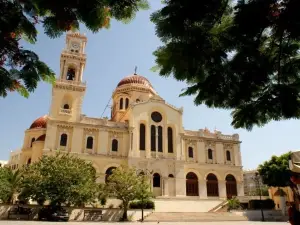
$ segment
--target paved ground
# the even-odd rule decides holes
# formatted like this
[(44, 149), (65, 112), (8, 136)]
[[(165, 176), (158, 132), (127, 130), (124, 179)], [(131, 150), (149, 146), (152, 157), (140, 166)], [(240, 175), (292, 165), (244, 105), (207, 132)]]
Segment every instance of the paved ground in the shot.
[[(264, 225), (287, 225), (290, 223), (284, 222), (257, 222), (241, 221), (233, 222), (235, 221), (230, 221), (228, 222), (160, 222), (159, 225)], [(64, 224), (69, 225), (90, 225), (94, 223), (92, 222), (70, 222), (66, 223), (60, 222), (46, 222), (28, 221), (30, 222), (24, 221), (0, 221), (0, 225), (60, 225)], [(113, 225), (111, 224), (120, 225), (125, 225), (123, 224), (130, 225), (136, 225), (141, 224), (140, 222), (120, 223), (117, 222), (113, 223), (97, 222), (94, 224), (105, 225)], [(142, 224), (149, 225), (157, 225), (157, 223), (155, 222), (145, 222)]]

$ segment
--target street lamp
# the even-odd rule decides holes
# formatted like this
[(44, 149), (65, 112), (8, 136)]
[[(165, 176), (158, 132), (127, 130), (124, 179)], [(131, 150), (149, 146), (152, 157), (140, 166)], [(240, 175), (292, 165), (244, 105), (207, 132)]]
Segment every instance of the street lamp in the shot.
[[(152, 169), (151, 171), (147, 169), (140, 169), (136, 170), (137, 175), (142, 176), (149, 176), (153, 174), (153, 173)], [(144, 196), (142, 193), (141, 198), (141, 200), (140, 198), (142, 204), (141, 205), (142, 215), (141, 222), (145, 221), (144, 220)], [(142, 179), (142, 184), (144, 184), (144, 179)]]
[(262, 199), (262, 192), (261, 188), (260, 181), (261, 180), (259, 175), (258, 172), (256, 172), (254, 177), (253, 180), (254, 180), (256, 184), (256, 188), (259, 190), (260, 202), (260, 207), (261, 211), (262, 221), (265, 221), (264, 216), (263, 208)]

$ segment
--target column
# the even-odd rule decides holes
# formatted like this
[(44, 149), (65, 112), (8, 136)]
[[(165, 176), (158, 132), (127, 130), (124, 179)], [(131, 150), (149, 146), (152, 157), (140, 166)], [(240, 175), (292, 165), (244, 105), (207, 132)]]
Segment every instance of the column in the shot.
[(185, 142), (183, 138), (181, 138), (181, 154), (180, 158), (181, 160), (185, 160)]
[(108, 142), (109, 137), (108, 132), (100, 129), (98, 136), (98, 140), (97, 153), (100, 154), (106, 154), (108, 150)]
[(201, 199), (207, 199), (207, 190), (206, 181), (204, 180), (200, 180), (198, 181), (199, 183), (198, 182), (199, 188), (199, 195)]
[(151, 158), (151, 143), (150, 145), (151, 141), (150, 143), (151, 139), (151, 127), (148, 123), (146, 126), (145, 138), (146, 142), (146, 158)]
[[(71, 152), (81, 153), (83, 149), (83, 147), (86, 148), (83, 145), (83, 138), (87, 138), (82, 136), (84, 136), (83, 128), (78, 127), (74, 127), (73, 130), (71, 143)], [(68, 146), (70, 146), (69, 143)]]
[(222, 180), (219, 180), (218, 183), (219, 193), (219, 197), (225, 199), (227, 198), (226, 187), (226, 181)]
[(186, 195), (186, 187), (185, 176), (183, 164), (180, 163), (176, 164), (176, 169), (175, 167), (176, 172), (175, 179), (175, 185), (176, 197), (185, 197)]
[[(164, 126), (163, 129), (163, 153), (164, 157), (167, 158), (168, 154), (168, 135), (167, 130), (168, 132), (168, 126)], [(174, 136), (174, 130), (172, 127), (173, 135)], [(174, 142), (174, 137), (173, 138), (173, 142)], [(174, 144), (173, 143), (173, 148), (174, 148)]]
[(163, 196), (169, 196), (169, 184), (168, 177), (164, 177), (166, 178), (163, 178), (163, 184), (164, 182), (163, 189)]
[(216, 154), (216, 160), (218, 164), (224, 164), (224, 155), (223, 144), (221, 142), (217, 142), (216, 145), (216, 150), (215, 148)]
[(156, 130), (156, 138), (155, 136), (156, 140), (156, 152), (155, 150), (156, 154), (156, 159), (158, 156), (158, 126), (155, 126)]
[(240, 161), (240, 157), (239, 148), (238, 144), (234, 144), (233, 148), (234, 156), (235, 165), (237, 166), (241, 166)]
[(49, 122), (48, 121), (47, 127), (45, 143), (45, 149), (54, 150), (56, 150), (57, 136), (57, 126), (52, 125), (51, 123), (51, 126)]
[(237, 195), (240, 196), (244, 196), (244, 184), (241, 180), (240, 182), (237, 182)]
[(198, 141), (197, 143), (197, 147), (198, 155), (197, 153), (198, 157), (198, 161), (199, 163), (203, 163), (206, 162), (205, 149), (205, 145), (203, 141)]

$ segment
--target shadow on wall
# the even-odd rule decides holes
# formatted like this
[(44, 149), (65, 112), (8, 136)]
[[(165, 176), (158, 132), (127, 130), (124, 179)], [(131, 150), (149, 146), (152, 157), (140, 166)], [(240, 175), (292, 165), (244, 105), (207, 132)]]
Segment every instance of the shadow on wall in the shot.
[[(119, 221), (123, 214), (123, 210), (115, 208), (109, 209), (111, 208), (92, 208), (90, 207), (82, 208), (64, 207), (69, 213), (70, 217), (70, 221)], [(41, 207), (37, 205), (24, 205), (23, 208), (31, 208), (31, 212), (30, 216), (26, 215), (20, 216), (23, 218), (20, 218), (19, 214), (16, 218), (16, 216), (10, 216), (11, 219), (15, 219), (17, 218), (22, 219), (37, 220), (38, 216), (38, 212)], [(18, 206), (14, 205), (10, 205), (0, 204), (0, 220), (7, 220), (9, 211), (9, 210)], [(141, 210), (128, 210), (128, 218), (132, 218), (132, 221), (136, 221), (141, 219)], [(144, 217), (152, 213), (152, 210), (144, 210)], [(84, 212), (91, 211), (92, 209), (93, 213), (86, 213)]]

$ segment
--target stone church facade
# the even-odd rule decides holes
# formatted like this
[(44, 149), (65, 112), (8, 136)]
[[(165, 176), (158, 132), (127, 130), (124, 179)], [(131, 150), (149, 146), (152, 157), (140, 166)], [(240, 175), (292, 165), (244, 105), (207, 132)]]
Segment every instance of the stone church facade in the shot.
[(84, 70), (86, 63), (85, 47), (87, 43), (86, 36), (76, 33), (68, 33), (66, 37), (66, 48), (62, 51), (60, 61), (60, 73), (52, 89), (52, 100), (49, 114), (36, 119), (25, 132), (24, 142), (17, 160), (9, 162), (11, 167), (15, 168), (38, 161), (43, 154), (52, 154), (57, 150), (74, 154), (92, 163), (96, 169), (99, 176), (99, 182), (104, 182), (113, 169), (121, 165), (126, 165), (140, 169), (151, 171), (151, 184), (153, 192), (156, 196), (180, 198), (210, 199), (222, 199), (234, 196), (244, 196), (242, 167), (239, 134), (225, 135), (218, 131), (210, 132), (207, 128), (194, 131), (184, 129), (182, 121), (183, 110), (168, 103), (155, 91), (149, 80), (142, 76), (135, 74), (123, 78), (117, 85), (112, 95), (111, 118), (93, 118), (82, 114), (82, 104), (87, 86), (83, 79)]

